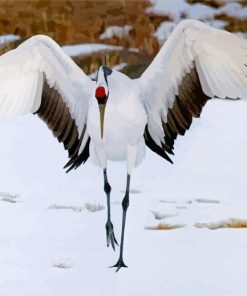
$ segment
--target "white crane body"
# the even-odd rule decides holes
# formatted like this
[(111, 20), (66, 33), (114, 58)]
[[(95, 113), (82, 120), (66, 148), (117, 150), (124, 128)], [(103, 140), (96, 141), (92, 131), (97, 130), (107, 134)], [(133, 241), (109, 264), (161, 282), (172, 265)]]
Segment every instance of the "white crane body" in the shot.
[(134, 146), (137, 150), (137, 155), (130, 166), (134, 167), (140, 164), (145, 154), (145, 142), (143, 137), (143, 133), (147, 122), (147, 114), (143, 103), (141, 99), (140, 92), (137, 84), (125, 75), (112, 69), (112, 73), (108, 76), (109, 97), (106, 105), (104, 121), (104, 137), (101, 139), (100, 130), (100, 119), (98, 103), (94, 98), (90, 100), (87, 120), (88, 132), (91, 138), (90, 147), (90, 155), (93, 161), (102, 168), (106, 168), (106, 160), (119, 161), (127, 160), (128, 146)]

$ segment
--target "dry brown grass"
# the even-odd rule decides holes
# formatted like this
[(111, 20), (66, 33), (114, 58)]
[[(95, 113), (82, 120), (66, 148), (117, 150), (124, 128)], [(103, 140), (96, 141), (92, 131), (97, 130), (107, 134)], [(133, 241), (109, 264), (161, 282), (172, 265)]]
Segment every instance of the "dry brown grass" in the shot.
[(225, 21), (228, 23), (224, 28), (226, 30), (232, 32), (247, 32), (247, 20), (243, 19), (240, 19), (223, 13), (215, 16), (215, 19)]
[(247, 6), (247, 0), (240, 0), (240, 2), (242, 5), (243, 6)]
[(186, 1), (190, 4), (200, 3), (216, 8), (222, 7), (223, 6), (225, 2), (220, 0), (188, 0)]
[(185, 225), (177, 224), (173, 224), (159, 223), (158, 225), (154, 226), (147, 226), (146, 225), (145, 230), (172, 230), (181, 228), (185, 227)]
[(223, 221), (214, 222), (210, 223), (196, 223), (194, 226), (194, 227), (199, 228), (207, 228), (211, 230), (214, 230), (222, 228), (247, 228), (247, 220), (243, 220), (234, 218), (231, 218), (231, 219)]
[(148, 14), (144, 10), (151, 5), (148, 0), (124, 0), (114, 1), (100, 0), (82, 1), (68, 0), (48, 1), (44, 0), (24, 1), (2, 0), (0, 3), (0, 34), (17, 34), (24, 38), (27, 38), (35, 34), (47, 34), (61, 44), (71, 44), (83, 42), (100, 42), (99, 35), (103, 33), (108, 26), (116, 25), (118, 26), (129, 25), (133, 28), (128, 36), (119, 37), (115, 36), (102, 42), (119, 45), (126, 47), (136, 47), (150, 54), (156, 53), (159, 49), (159, 44), (157, 39), (153, 33), (163, 20), (170, 20), (168, 16)]
[[(154, 34), (155, 31), (163, 21), (171, 20), (171, 17), (152, 13), (147, 13), (146, 9), (151, 5), (150, 0), (86, 0), (81, 1), (71, 0), (58, 0), (54, 1), (42, 0), (22, 0), (18, 1), (10, 0), (0, 0), (0, 35), (9, 33), (14, 34), (19, 34), (23, 39), (12, 43), (0, 50), (1, 54), (15, 47), (26, 38), (36, 34), (45, 34), (56, 40), (60, 45), (69, 44), (75, 44), (88, 42), (92, 43), (96, 42), (122, 46), (124, 48), (138, 48), (140, 52), (134, 53), (127, 50), (96, 53), (90, 55), (74, 57), (75, 62), (88, 74), (97, 70), (102, 61), (102, 55), (106, 55), (108, 63), (110, 67), (120, 63), (127, 63), (127, 66), (121, 71), (133, 78), (138, 78), (148, 66), (160, 48), (160, 44)], [(128, 34), (123, 36), (113, 36), (109, 39), (101, 40), (100, 35), (104, 32), (106, 28), (115, 25), (119, 26), (130, 25), (132, 28)], [(228, 21), (227, 30), (247, 32), (247, 22), (221, 14), (216, 18)], [(221, 5), (221, 0), (203, 0), (199, 2), (212, 6)], [(192, 3), (198, 2), (197, 0), (187, 0)]]
[[(124, 62), (131, 66), (122, 71), (134, 78), (138, 77), (148, 65), (161, 47), (154, 33), (160, 23), (166, 20), (170, 20), (170, 17), (156, 14), (146, 13), (146, 8), (150, 6), (149, 0), (109, 0), (102, 0), (80, 1), (70, 0), (46, 1), (42, 0), (28, 1), (1, 0), (0, 5), (0, 34), (17, 34), (21, 36), (21, 40), (9, 44), (0, 51), (0, 55), (17, 46), (27, 38), (36, 34), (45, 34), (51, 37), (61, 45), (68, 44), (87, 43), (104, 43), (121, 46), (126, 49), (131, 48), (138, 48), (141, 52), (135, 53), (127, 51), (114, 51), (98, 53), (94, 53), (90, 55), (74, 57), (75, 62), (88, 74), (94, 72), (102, 62), (102, 55), (106, 56), (109, 66), (112, 67), (117, 64)], [(108, 26), (114, 26), (118, 26), (129, 25), (133, 27), (127, 36), (112, 36), (110, 39), (100, 40), (100, 36)]]

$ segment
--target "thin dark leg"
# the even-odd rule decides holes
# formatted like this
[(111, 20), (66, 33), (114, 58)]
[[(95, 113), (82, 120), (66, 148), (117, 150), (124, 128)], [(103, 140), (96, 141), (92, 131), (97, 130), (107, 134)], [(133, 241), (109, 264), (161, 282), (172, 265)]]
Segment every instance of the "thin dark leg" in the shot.
[(119, 245), (116, 239), (114, 234), (113, 225), (111, 221), (110, 208), (110, 199), (111, 187), (108, 181), (107, 177), (107, 173), (106, 169), (103, 170), (104, 180), (104, 190), (106, 194), (107, 198), (107, 220), (105, 228), (106, 226), (106, 231), (107, 247), (109, 247), (110, 243), (114, 251), (115, 251), (115, 244)]
[(123, 213), (122, 220), (122, 231), (121, 236), (120, 253), (119, 258), (116, 264), (113, 266), (111, 267), (117, 267), (117, 270), (115, 271), (119, 271), (119, 269), (123, 267), (127, 267), (124, 262), (123, 259), (123, 254), (124, 236), (125, 231), (126, 215), (129, 204), (129, 195), (130, 179), (130, 175), (127, 175), (127, 181), (126, 192), (122, 202)]

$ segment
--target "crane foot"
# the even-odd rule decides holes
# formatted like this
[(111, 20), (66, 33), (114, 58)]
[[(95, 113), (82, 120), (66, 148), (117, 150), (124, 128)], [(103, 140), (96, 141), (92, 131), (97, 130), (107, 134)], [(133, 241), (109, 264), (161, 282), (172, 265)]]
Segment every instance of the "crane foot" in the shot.
[(115, 244), (118, 245), (118, 243), (116, 239), (114, 234), (113, 225), (111, 221), (109, 220), (108, 220), (105, 227), (106, 229), (106, 235), (107, 243), (107, 247), (109, 247), (110, 243), (112, 247), (115, 252)]
[(123, 268), (128, 268), (128, 266), (124, 263), (122, 258), (119, 258), (119, 259), (116, 264), (110, 267), (110, 268), (117, 267), (116, 272), (117, 272), (121, 269), (119, 268), (125, 267)]

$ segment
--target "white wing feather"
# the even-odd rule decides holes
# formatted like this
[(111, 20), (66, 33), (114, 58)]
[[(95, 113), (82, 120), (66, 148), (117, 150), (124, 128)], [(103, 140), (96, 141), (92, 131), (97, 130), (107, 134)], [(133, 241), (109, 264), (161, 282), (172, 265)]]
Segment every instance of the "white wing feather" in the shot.
[(203, 92), (210, 97), (230, 98), (235, 99), (239, 98), (247, 100), (247, 42), (228, 32), (212, 28), (196, 20), (186, 20), (179, 23), (151, 64), (142, 75), (139, 80), (141, 90), (149, 117), (148, 126), (151, 135), (157, 145), (164, 141), (164, 132), (162, 127), (161, 118), (165, 123), (167, 119), (168, 108), (172, 107), (175, 99), (175, 95), (178, 95), (178, 88), (184, 76), (189, 73), (191, 68), (195, 65), (199, 76)]
[(0, 120), (4, 120), (31, 112), (33, 113), (37, 111), (41, 103), (41, 98), (44, 79), (46, 80), (50, 87), (57, 89), (70, 111), (72, 117), (75, 121), (78, 128), (78, 133), (80, 134), (86, 120), (89, 100), (92, 91), (93, 83), (89, 77), (64, 53), (57, 43), (47, 36), (41, 35), (37, 35), (32, 37), (13, 50), (6, 53), (0, 57)]

